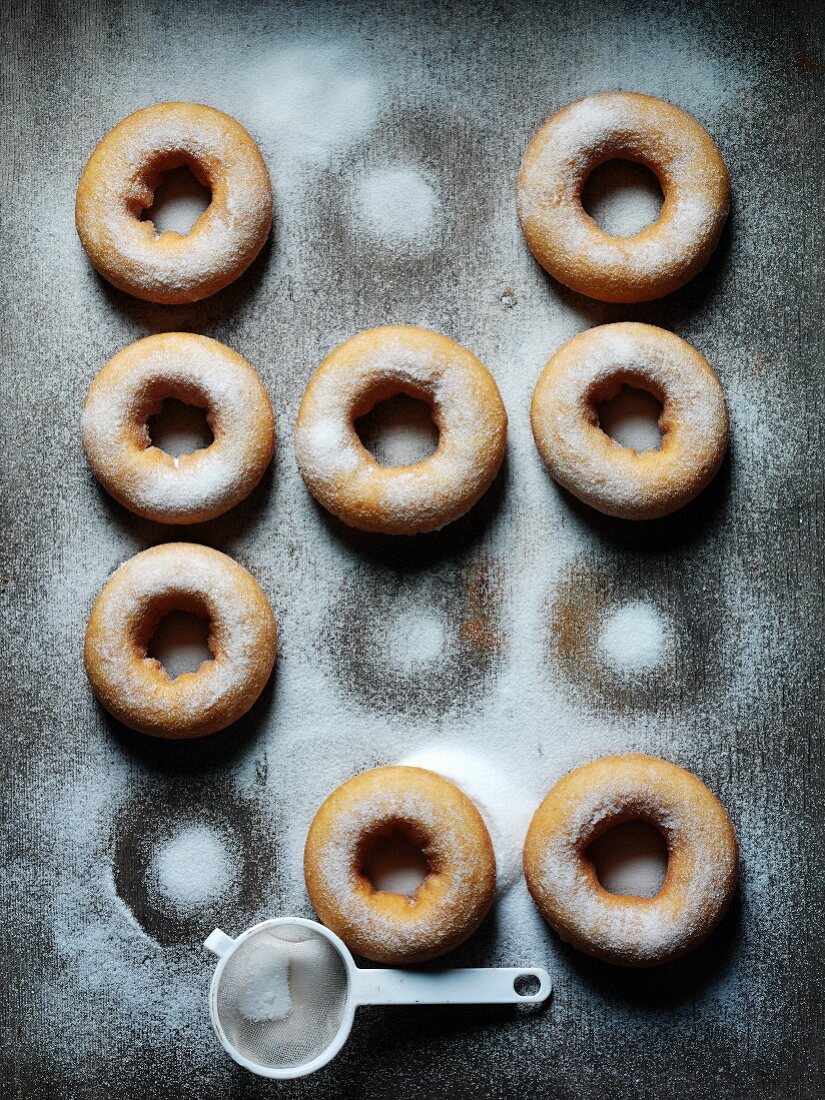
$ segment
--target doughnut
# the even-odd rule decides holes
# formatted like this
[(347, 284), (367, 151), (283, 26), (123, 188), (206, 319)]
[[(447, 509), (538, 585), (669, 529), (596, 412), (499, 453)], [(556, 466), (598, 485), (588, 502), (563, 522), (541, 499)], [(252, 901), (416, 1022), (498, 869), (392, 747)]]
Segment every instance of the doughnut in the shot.
[[(412, 326), (384, 326), (359, 333), (334, 350), (315, 372), (305, 391), (298, 414), (295, 435), (296, 459), (307, 487), (318, 502), (349, 525), (366, 531), (411, 535), (437, 530), (466, 513), (490, 487), (501, 465), (505, 451), (507, 415), (493, 376), (469, 351), (447, 337)], [(416, 464), (385, 468), (364, 448), (353, 423), (379, 403), (402, 393), (428, 402), (440, 438), (435, 452)]]
[[(256, 143), (240, 123), (218, 110), (198, 104), (171, 102), (140, 109), (117, 124), (104, 138), (92, 154), (81, 175), (76, 198), (76, 228), (91, 262), (100, 274), (119, 289), (143, 300), (166, 304), (191, 303), (215, 294), (239, 277), (255, 259), (269, 235), (272, 217), (272, 196), (268, 172)], [(152, 206), (154, 194), (164, 172), (186, 166), (202, 185), (211, 189), (211, 203), (186, 236), (170, 230), (158, 234), (151, 220), (141, 220), (141, 213)]]
[[(723, 391), (713, 369), (695, 348), (669, 331), (641, 323), (625, 322), (600, 326), (577, 335), (554, 354), (544, 368), (534, 390), (531, 407), (532, 428), (538, 451), (553, 477), (573, 495), (604, 514), (634, 520), (654, 519), (673, 513), (698, 495), (716, 475), (724, 457), (728, 440), (728, 413)], [(641, 452), (615, 442), (600, 428), (597, 405), (614, 397), (624, 384), (651, 392), (663, 405), (658, 423), (662, 434), (661, 449)]]
[[(695, 118), (673, 105), (649, 95), (615, 92), (594, 95), (571, 104), (552, 116), (534, 135), (525, 153), (517, 185), (518, 213), (525, 239), (535, 258), (550, 275), (574, 291), (606, 302), (631, 303), (655, 300), (680, 288), (704, 267), (719, 240), (729, 209), (729, 176), (715, 142)], [(631, 236), (614, 237), (604, 232), (582, 207), (582, 189), (593, 169), (613, 158), (640, 163), (656, 174), (665, 199), (658, 220)]]
[[(304, 852), (304, 870), (308, 894), (318, 917), (356, 953), (380, 963), (411, 964), (437, 957), (461, 944), (477, 929), (491, 905), (495, 891), (496, 867), (491, 838), (477, 808), (456, 786), (436, 773), (417, 767), (391, 766), (369, 770), (340, 785), (322, 804), (309, 829)], [(376, 843), (399, 833), (423, 852), (429, 871), (413, 897), (376, 890), (363, 870), (366, 859)]]
[[(693, 773), (653, 756), (631, 753), (605, 757), (571, 771), (552, 788), (534, 815), (524, 844), (524, 869), (528, 888), (542, 915), (562, 939), (578, 949), (613, 964), (631, 967), (648, 967), (677, 959), (706, 939), (726, 912), (735, 888), (738, 860), (737, 838), (727, 812), (711, 791)], [(587, 854), (588, 846), (614, 826), (633, 820), (643, 821), (661, 832), (668, 847), (668, 867), (663, 885), (654, 897), (647, 898), (609, 893), (600, 885), (595, 868)]]
[[(84, 653), (86, 671), (98, 701), (119, 721), (143, 734), (172, 739), (195, 738), (224, 729), (245, 714), (257, 700), (271, 673), (276, 656), (277, 630), (269, 600), (253, 577), (229, 557), (208, 547), (185, 543), (166, 543), (139, 553), (117, 569), (96, 599), (86, 631)], [(209, 648), (214, 656), (196, 670), (170, 679), (160, 662), (147, 655), (147, 648), (159, 622), (172, 611), (188, 612), (209, 619)]]
[[(99, 372), (87, 394), (81, 421), (83, 444), (92, 469), (107, 491), (126, 508), (148, 519), (171, 524), (189, 524), (214, 519), (244, 499), (260, 481), (272, 457), (275, 441), (275, 421), (269, 398), (258, 375), (242, 357), (219, 342), (200, 335), (169, 332), (146, 337), (119, 351)], [(159, 412), (167, 397), (207, 409), (206, 418), (215, 438), (209, 446), (175, 458), (151, 443), (147, 420)]]

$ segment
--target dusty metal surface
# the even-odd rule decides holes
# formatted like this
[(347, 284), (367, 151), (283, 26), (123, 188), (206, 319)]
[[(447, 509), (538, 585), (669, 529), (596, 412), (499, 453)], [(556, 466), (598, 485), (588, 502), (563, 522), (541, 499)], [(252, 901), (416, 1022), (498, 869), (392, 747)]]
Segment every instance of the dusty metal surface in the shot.
[[(7, 7), (4, 21), (3, 258), (3, 783), (3, 1095), (19, 1097), (437, 1096), (761, 1097), (822, 1095), (818, 846), (821, 804), (822, 436), (820, 409), (822, 26), (808, 5), (488, 4), (155, 4), (83, 3)], [(728, 806), (742, 840), (743, 882), (732, 912), (709, 943), (678, 964), (644, 973), (614, 970), (567, 949), (533, 916), (518, 881), (454, 963), (546, 964), (557, 991), (547, 1010), (364, 1011), (340, 1057), (317, 1076), (281, 1087), (252, 1079), (223, 1057), (211, 1035), (204, 1000), (211, 969), (198, 944), (215, 922), (235, 933), (262, 915), (309, 914), (299, 859), (308, 820), (326, 793), (350, 774), (437, 743), (479, 752), (533, 806), (564, 770), (608, 751), (651, 750), (696, 771)], [(561, 291), (532, 262), (515, 223), (513, 188), (523, 146), (547, 113), (584, 93), (621, 86), (664, 96), (696, 114), (713, 133), (731, 170), (735, 209), (709, 269), (678, 294), (645, 307), (607, 307)], [(325, 354), (355, 330), (392, 321), (442, 330), (474, 350), (496, 375), (513, 425), (506, 469), (473, 513), (438, 535), (401, 542), (353, 533), (321, 513), (306, 494), (291, 453), (291, 426), (307, 378)], [(109, 126), (140, 105), (171, 98), (207, 102), (238, 116), (259, 140), (273, 177), (277, 214), (272, 243), (242, 280), (200, 306), (164, 308), (129, 299), (95, 277), (72, 230), (74, 187), (86, 158)], [(623, 318), (672, 327), (715, 364), (732, 408), (733, 448), (718, 479), (697, 503), (667, 521), (635, 526), (597, 516), (557, 490), (540, 466), (526, 424), (530, 392), (544, 360), (580, 327)], [(283, 646), (272, 686), (237, 728), (198, 744), (149, 741), (116, 725), (93, 703), (81, 664), (82, 637), (90, 605), (112, 568), (140, 549), (172, 537), (210, 543), (237, 558), (260, 579), (278, 614)], [(241, 351), (264, 377), (276, 408), (280, 437), (273, 471), (251, 498), (220, 521), (181, 531), (137, 520), (105, 497), (84, 462), (77, 423), (86, 388), (101, 364), (130, 340), (165, 328), (201, 331)], [(235, 871), (222, 895), (184, 914), (165, 903), (152, 883), (152, 851), (181, 824), (207, 822), (225, 839)], [(627, 684), (598, 662), (594, 640), (607, 607), (623, 600), (651, 600), (673, 628), (673, 646), (657, 674)], [(358, 181), (393, 165), (417, 171), (436, 195), (432, 224), (404, 245), (358, 220)], [(437, 626), (434, 655), (399, 663), (399, 630), (416, 615)]]

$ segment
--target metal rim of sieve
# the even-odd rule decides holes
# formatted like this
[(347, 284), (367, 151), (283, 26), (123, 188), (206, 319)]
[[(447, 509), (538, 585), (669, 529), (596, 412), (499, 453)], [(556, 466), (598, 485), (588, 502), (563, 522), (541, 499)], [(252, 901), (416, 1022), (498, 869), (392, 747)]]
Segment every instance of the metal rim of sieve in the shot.
[[(285, 917), (268, 919), (250, 927), (233, 940), (234, 946), (219, 959), (210, 984), (209, 1001), (209, 1012), (216, 1036), (224, 1049), (236, 1063), (254, 1074), (271, 1079), (293, 1079), (307, 1075), (323, 1067), (337, 1055), (347, 1040), (353, 1024), (356, 1005), (354, 1001), (353, 992), (356, 967), (352, 955), (341, 939), (327, 928), (312, 920), (296, 917)], [(236, 950), (249, 938), (267, 929), (286, 925), (306, 928), (310, 932), (326, 939), (337, 952), (345, 964), (347, 979), (347, 990), (340, 1024), (337, 1032), (326, 1048), (317, 1057), (298, 1066), (279, 1068), (264, 1066), (247, 1058), (239, 1052), (226, 1036), (220, 1023), (217, 1010), (217, 993), (225, 966)]]

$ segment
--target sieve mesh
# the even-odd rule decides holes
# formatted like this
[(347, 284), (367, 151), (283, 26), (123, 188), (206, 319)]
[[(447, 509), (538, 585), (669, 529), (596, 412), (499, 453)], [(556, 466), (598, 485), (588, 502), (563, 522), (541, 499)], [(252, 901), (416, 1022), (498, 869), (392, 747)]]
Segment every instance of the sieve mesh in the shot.
[(218, 984), (215, 1000), (217, 1018), (227, 1039), (242, 1056), (268, 1069), (296, 1068), (315, 1059), (329, 1046), (339, 1030), (347, 1001), (348, 979), (346, 966), (338, 951), (323, 935), (301, 925), (280, 924), (263, 928), (246, 939), (228, 958)]

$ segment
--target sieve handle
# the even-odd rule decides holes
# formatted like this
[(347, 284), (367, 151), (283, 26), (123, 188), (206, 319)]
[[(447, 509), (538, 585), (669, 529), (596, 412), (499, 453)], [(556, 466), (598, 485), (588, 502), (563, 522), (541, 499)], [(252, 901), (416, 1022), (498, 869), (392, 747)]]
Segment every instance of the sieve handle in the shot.
[[(544, 968), (470, 968), (428, 972), (388, 969), (356, 970), (353, 993), (356, 1003), (365, 1005), (456, 1004), (527, 1004), (544, 1002), (550, 994), (552, 987), (550, 976)], [(538, 979), (538, 988), (529, 994), (521, 994), (516, 991), (517, 979)]]

